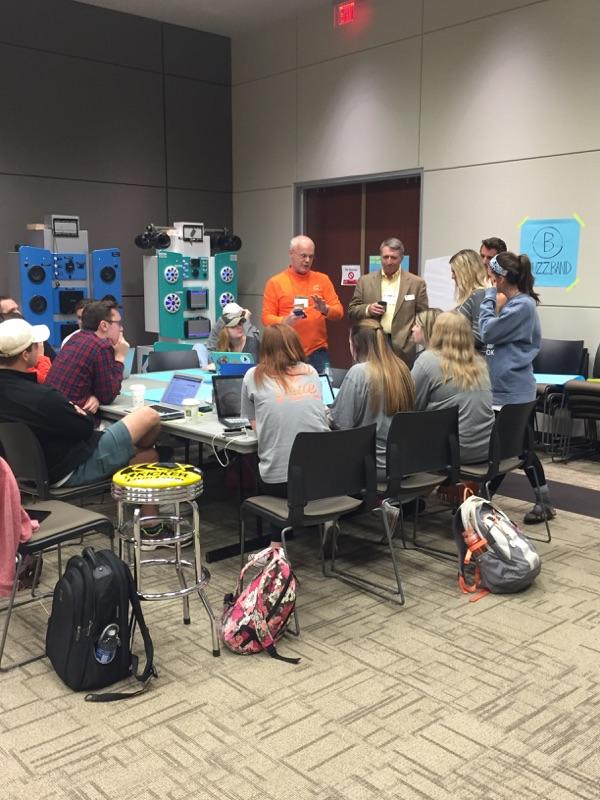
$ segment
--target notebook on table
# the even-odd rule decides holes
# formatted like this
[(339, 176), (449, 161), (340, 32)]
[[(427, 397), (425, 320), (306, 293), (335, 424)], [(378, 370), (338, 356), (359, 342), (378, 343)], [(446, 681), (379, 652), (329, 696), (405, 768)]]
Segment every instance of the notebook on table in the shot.
[(213, 385), (215, 404), (215, 408), (219, 421), (225, 428), (233, 430), (243, 428), (249, 426), (251, 422), (246, 418), (241, 416), (241, 397), (243, 380), (243, 376), (233, 376), (217, 375), (213, 377)]
[[(162, 420), (178, 419), (184, 417), (184, 413), (181, 407), (184, 399), (189, 399), (191, 398), (200, 400), (200, 396), (203, 380), (201, 376), (182, 374), (175, 373), (171, 378), (160, 399), (160, 404), (153, 404), (149, 406), (155, 410), (160, 416)], [(126, 411), (133, 411), (131, 408)]]

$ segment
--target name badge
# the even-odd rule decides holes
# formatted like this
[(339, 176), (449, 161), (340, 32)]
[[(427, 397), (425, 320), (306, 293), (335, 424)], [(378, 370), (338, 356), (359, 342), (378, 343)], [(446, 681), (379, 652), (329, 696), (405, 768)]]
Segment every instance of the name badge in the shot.
[(391, 305), (395, 304), (397, 301), (397, 293), (392, 291), (388, 291), (388, 292), (383, 293), (382, 298), (385, 302)]
[(308, 298), (306, 297), (295, 297), (293, 301), (294, 308), (295, 307), (308, 308), (309, 304)]
[(413, 294), (407, 294), (404, 299), (406, 300), (404, 301), (414, 301), (415, 299), (415, 295)]

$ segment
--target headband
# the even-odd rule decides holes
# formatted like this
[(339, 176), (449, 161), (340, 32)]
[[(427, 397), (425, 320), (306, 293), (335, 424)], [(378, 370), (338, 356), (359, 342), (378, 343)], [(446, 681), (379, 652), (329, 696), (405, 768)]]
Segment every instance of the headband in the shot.
[(496, 274), (502, 277), (506, 277), (508, 274), (508, 270), (504, 269), (497, 261), (497, 256), (494, 256), (489, 262), (489, 268)]

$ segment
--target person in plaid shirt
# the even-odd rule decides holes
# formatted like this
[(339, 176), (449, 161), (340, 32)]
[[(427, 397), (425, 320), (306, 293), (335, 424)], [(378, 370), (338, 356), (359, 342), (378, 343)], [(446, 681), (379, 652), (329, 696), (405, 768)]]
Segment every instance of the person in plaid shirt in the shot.
[(130, 346), (123, 336), (123, 327), (120, 313), (115, 303), (111, 301), (99, 301), (88, 304), (83, 310), (81, 331), (67, 342), (57, 355), (47, 376), (45, 383), (61, 392), (70, 401), (90, 414), (95, 414), (100, 404), (110, 404), (120, 392), (123, 377), (124, 361)]

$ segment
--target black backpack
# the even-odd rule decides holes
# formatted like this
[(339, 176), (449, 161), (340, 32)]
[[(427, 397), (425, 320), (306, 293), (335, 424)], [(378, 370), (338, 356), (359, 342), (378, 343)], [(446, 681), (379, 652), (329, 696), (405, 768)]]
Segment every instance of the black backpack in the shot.
[[(46, 652), (56, 672), (66, 685), (77, 691), (103, 688), (131, 675), (144, 685), (133, 692), (122, 693), (87, 694), (85, 700), (95, 702), (104, 702), (136, 696), (144, 691), (151, 677), (158, 677), (153, 664), (153, 644), (145, 622), (130, 570), (122, 560), (109, 550), (94, 551), (92, 547), (84, 549), (81, 556), (74, 556), (69, 559), (64, 573), (57, 583), (54, 591), (52, 612), (48, 622), (46, 641)], [(137, 673), (137, 657), (131, 653), (132, 628), (137, 621), (144, 641), (146, 664), (142, 674)]]

